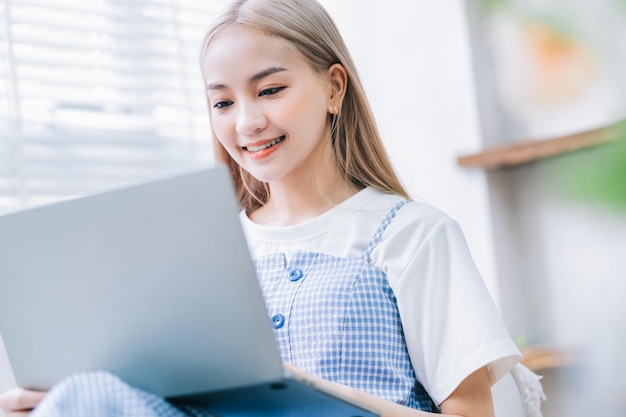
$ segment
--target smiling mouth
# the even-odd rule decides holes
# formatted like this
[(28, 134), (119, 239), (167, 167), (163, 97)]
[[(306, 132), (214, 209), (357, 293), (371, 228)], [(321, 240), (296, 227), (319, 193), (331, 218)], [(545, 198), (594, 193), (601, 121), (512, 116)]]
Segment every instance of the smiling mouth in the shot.
[(263, 144), (262, 145), (254, 146), (243, 147), (243, 150), (244, 149), (251, 153), (256, 153), (272, 147), (286, 139), (284, 135), (277, 138)]

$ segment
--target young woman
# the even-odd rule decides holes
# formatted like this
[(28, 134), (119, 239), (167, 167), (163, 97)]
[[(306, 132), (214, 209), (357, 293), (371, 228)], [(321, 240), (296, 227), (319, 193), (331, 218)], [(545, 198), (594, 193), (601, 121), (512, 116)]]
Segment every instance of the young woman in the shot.
[[(382, 410), (384, 415), (425, 415), (432, 413), (470, 417), (494, 416), (490, 386), (517, 363), (521, 356), (509, 336), (474, 265), (460, 229), (449, 217), (424, 202), (411, 201), (390, 165), (350, 55), (329, 15), (315, 0), (237, 0), (213, 23), (206, 37), (201, 59), (218, 159), (229, 165), (242, 208), (241, 217), (282, 357), (287, 366), (317, 378), (330, 387)], [(155, 397), (126, 386), (107, 375), (83, 375), (72, 378), (51, 391), (36, 410), (37, 415), (96, 413), (96, 409), (140, 410), (145, 415), (180, 415), (184, 412)], [(5, 395), (2, 405), (9, 417), (17, 410), (27, 410), (39, 402), (42, 394), (17, 389)]]

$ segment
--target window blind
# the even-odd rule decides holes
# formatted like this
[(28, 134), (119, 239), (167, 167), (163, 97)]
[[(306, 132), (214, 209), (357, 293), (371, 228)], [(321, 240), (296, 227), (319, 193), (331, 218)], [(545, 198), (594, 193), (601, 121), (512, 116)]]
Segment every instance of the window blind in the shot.
[(13, 209), (79, 195), (210, 161), (212, 157), (209, 122), (203, 84), (198, 65), (199, 50), (206, 26), (224, 4), (222, 0), (0, 0), (0, 211)]

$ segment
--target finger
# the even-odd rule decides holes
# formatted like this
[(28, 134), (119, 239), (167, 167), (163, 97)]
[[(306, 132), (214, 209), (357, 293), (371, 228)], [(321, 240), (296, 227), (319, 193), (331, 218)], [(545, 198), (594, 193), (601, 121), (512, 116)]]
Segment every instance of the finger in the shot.
[(15, 388), (9, 391), (8, 391), (0, 396), (0, 408), (5, 410), (5, 414), (9, 412), (23, 411), (32, 410), (45, 396), (47, 392), (27, 390), (20, 388)]
[(28, 417), (31, 411), (30, 410), (28, 411), (20, 411), (10, 412), (6, 412), (2, 415), (5, 417)]

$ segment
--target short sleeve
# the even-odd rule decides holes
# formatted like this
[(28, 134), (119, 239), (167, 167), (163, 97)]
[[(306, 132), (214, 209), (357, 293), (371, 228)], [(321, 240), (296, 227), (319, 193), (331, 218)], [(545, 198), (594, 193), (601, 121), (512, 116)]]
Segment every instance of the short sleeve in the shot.
[(378, 247), (372, 254), (372, 258), (387, 274), (390, 285), (396, 297), (410, 357), (418, 379), (436, 403), (441, 404), (468, 375), (487, 365), (492, 385), (521, 359), (521, 354), (513, 342), (474, 263), (462, 232), (457, 223), (443, 213), (423, 203), (412, 203), (402, 209), (386, 231)]

